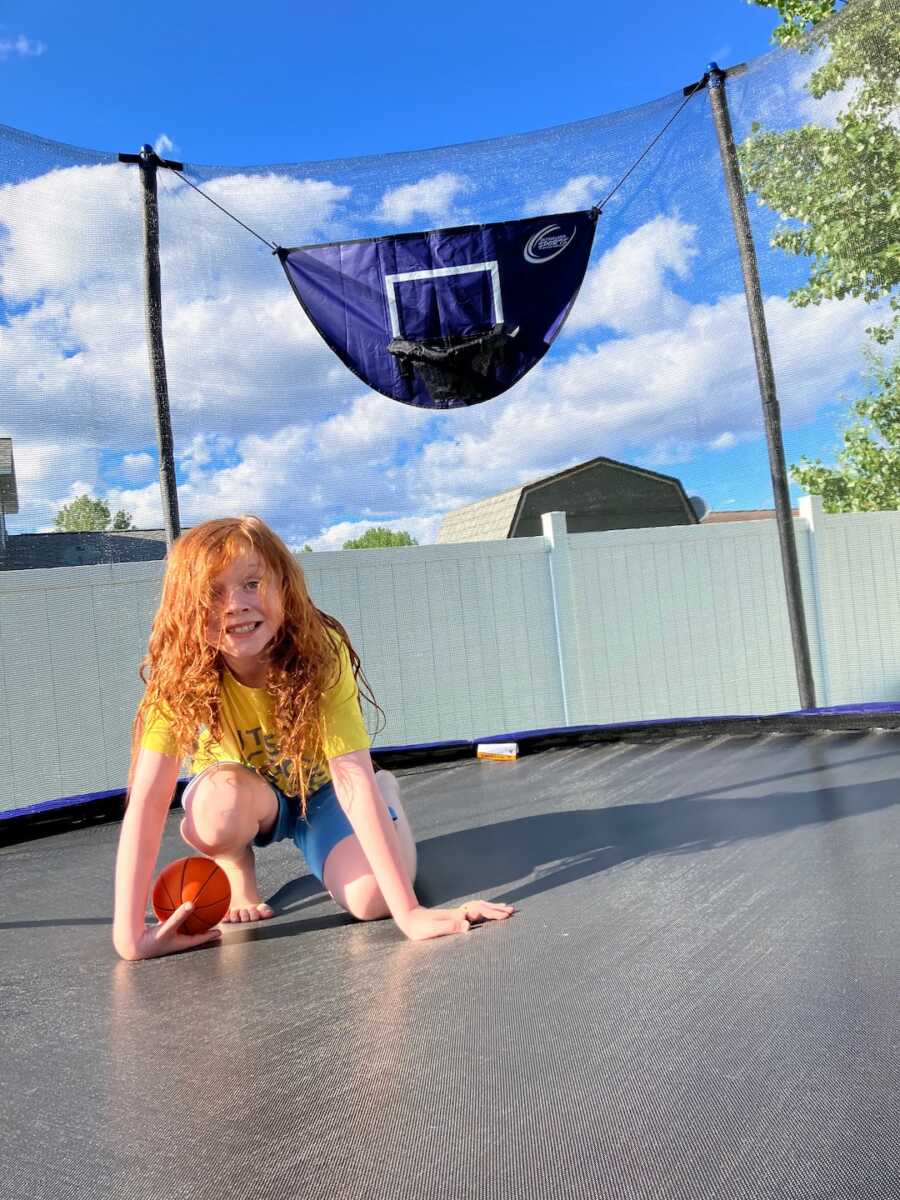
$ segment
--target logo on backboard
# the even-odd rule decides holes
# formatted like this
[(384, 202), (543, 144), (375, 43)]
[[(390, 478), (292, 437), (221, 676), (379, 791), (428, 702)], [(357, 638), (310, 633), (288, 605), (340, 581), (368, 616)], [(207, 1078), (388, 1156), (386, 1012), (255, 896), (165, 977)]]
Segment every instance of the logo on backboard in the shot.
[(545, 227), (533, 235), (528, 241), (524, 249), (524, 257), (529, 263), (539, 264), (549, 261), (563, 252), (575, 237), (575, 229), (568, 235), (564, 234), (558, 225), (552, 224)]

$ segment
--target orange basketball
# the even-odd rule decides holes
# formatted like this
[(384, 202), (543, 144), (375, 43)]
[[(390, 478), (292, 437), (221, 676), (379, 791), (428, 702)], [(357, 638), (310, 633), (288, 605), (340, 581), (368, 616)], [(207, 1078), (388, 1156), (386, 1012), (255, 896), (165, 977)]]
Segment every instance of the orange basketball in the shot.
[(195, 908), (179, 928), (181, 932), (189, 934), (203, 933), (219, 923), (228, 910), (231, 896), (230, 885), (226, 874), (213, 860), (204, 857), (192, 856), (179, 859), (167, 865), (156, 880), (152, 895), (152, 907), (159, 921), (164, 922), (182, 904), (190, 900)]

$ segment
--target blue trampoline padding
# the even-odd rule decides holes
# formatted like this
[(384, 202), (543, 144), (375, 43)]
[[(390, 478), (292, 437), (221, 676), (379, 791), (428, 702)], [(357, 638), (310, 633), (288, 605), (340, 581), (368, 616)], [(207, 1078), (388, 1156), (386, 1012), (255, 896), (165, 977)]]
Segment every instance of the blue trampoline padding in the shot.
[(900, 700), (891, 702), (878, 702), (796, 710), (786, 714), (776, 714), (779, 715), (813, 715), (833, 713), (872, 712), (900, 712)]
[[(14, 809), (0, 812), (0, 821), (39, 815), (48, 813), (53, 811), (116, 798), (125, 798), (125, 788), (116, 789), (80, 794), (56, 799)], [(187, 782), (187, 776), (178, 779), (177, 789), (182, 788)]]
[[(421, 750), (445, 750), (455, 748), (464, 748), (474, 746), (477, 742), (465, 740), (449, 740), (443, 741), (420, 743), (407, 743), (399, 745), (385, 746), (372, 746), (371, 751), (373, 755), (393, 753), (402, 753), (406, 751)], [(483, 741), (488, 739), (478, 739)]]
[[(471, 749), (474, 755), (476, 745), (515, 741), (526, 742), (593, 731), (664, 727), (674, 725), (708, 725), (750, 720), (772, 720), (789, 717), (811, 717), (832, 714), (900, 713), (900, 701), (863, 703), (808, 709), (800, 709), (764, 714), (735, 714), (704, 717), (690, 717), (580, 725), (513, 731), (501, 734), (493, 734), (471, 740), (454, 740), (372, 747), (373, 755), (401, 754), (416, 751), (445, 751)], [(26, 818), (64, 809), (125, 796), (124, 788), (65, 797), (0, 813), (0, 821)], [(188, 781), (186, 777), (178, 780), (179, 790)]]
[(20, 818), (47, 812), (79, 804), (106, 799), (110, 799), (119, 796), (124, 796), (124, 789), (114, 789), (109, 791), (96, 792), (78, 795), (42, 802), (37, 804), (0, 812), (0, 819)]

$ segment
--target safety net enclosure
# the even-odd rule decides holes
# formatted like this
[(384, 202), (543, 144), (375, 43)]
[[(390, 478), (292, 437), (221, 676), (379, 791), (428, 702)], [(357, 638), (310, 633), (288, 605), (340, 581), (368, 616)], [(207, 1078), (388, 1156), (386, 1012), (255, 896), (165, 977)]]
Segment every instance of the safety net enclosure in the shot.
[[(783, 520), (727, 521), (721, 517), (771, 515), (773, 492), (747, 298), (711, 100), (714, 78), (702, 71), (684, 89), (638, 108), (491, 141), (349, 160), (234, 167), (174, 163), (157, 171), (162, 329), (170, 416), (173, 478), (179, 525), (254, 511), (301, 555), (315, 601), (338, 615), (358, 646), (387, 722), (380, 746), (470, 740), (515, 730), (897, 701), (896, 511), (830, 516), (815, 496), (794, 504), (796, 606), (785, 564)], [(155, 607), (166, 541), (145, 310), (140, 166), (117, 155), (62, 145), (4, 128), (0, 155), (0, 650), (5, 694), (0, 702), (3, 811), (122, 788), (130, 721), (140, 694), (137, 666)], [(806, 42), (737, 66), (719, 79), (749, 191), (749, 216), (786, 446), (785, 459), (831, 452), (849, 400), (870, 388), (867, 329), (889, 319), (891, 158), (897, 129), (879, 107), (896, 94), (898, 7), (893, 0), (858, 0)], [(782, 168), (796, 178), (828, 175), (822, 143), (874, 112), (882, 124), (866, 182), (868, 205), (850, 230), (862, 248), (863, 278), (834, 278), (835, 264), (804, 240), (802, 221), (786, 215)], [(405, 531), (420, 545), (398, 550), (343, 550), (345, 541), (376, 524)], [(517, 488), (527, 484), (532, 515), (529, 537), (512, 536)], [(38, 781), (12, 748), (39, 744), (46, 769)], [(472, 511), (469, 532), (442, 540), (447, 515)], [(677, 489), (681, 515), (657, 515), (661, 491)], [(798, 686), (797, 633), (805, 640), (809, 689)], [(830, 296), (805, 294), (831, 263)]]
[[(728, 515), (771, 515), (774, 473), (762, 413), (779, 407), (787, 460), (832, 451), (848, 402), (870, 388), (871, 327), (889, 322), (895, 292), (890, 227), (898, 9), (894, 0), (857, 0), (805, 41), (719, 73), (712, 67), (675, 93), (639, 107), (542, 131), (469, 144), (356, 159), (243, 167), (164, 162), (157, 169), (161, 319), (156, 385), (148, 367), (140, 157), (79, 149), (4, 128), (0, 175), (0, 640), (5, 676), (0, 747), (40, 744), (48, 767), (40, 783), (24, 776), (16, 752), (3, 751), (4, 810), (122, 787), (142, 654), (174, 511), (181, 527), (236, 511), (260, 514), (302, 557), (317, 604), (334, 610), (354, 637), (388, 717), (381, 745), (467, 740), (523, 729), (896, 701), (895, 511), (831, 517), (817, 499), (774, 494), (779, 521), (726, 522)], [(749, 196), (749, 217), (777, 392), (761, 403), (758, 361), (713, 95), (724, 96)], [(861, 195), (828, 192), (835, 142), (875, 121)], [(811, 177), (825, 206), (860, 217), (847, 227), (859, 275), (814, 239), (836, 214), (802, 209)], [(161, 501), (157, 403), (162, 368), (169, 402), (172, 512)], [(342, 550), (345, 542), (375, 524), (406, 532), (420, 546), (374, 553)], [(516, 494), (530, 487), (531, 535), (513, 536)], [(473, 508), (468, 533), (440, 538), (447, 516)], [(682, 496), (680, 514), (658, 515), (664, 489)]]
[[(680, 90), (631, 110), (477, 143), (354, 159), (239, 167), (76, 148), (0, 126), (0, 837), (3, 1028), (0, 1197), (52, 1200), (280, 1195), (670, 1200), (888, 1200), (900, 1194), (897, 850), (900, 705), (900, 511), (878, 497), (852, 513), (774, 482), (781, 437), (786, 462), (831, 457), (849, 406), (897, 369), (889, 327), (897, 312), (898, 0), (853, 0), (810, 38), (722, 72), (702, 64)], [(397, 773), (419, 850), (420, 903), (450, 907), (478, 895), (518, 906), (511, 920), (431, 943), (407, 941), (392, 921), (354, 922), (304, 868), (289, 841), (258, 854), (259, 886), (277, 915), (252, 927), (225, 926), (220, 944), (147, 962), (120, 961), (111, 945), (112, 881), (142, 662), (173, 529), (240, 512), (262, 516), (298, 556), (315, 603), (347, 627), (385, 717), (372, 757)], [(737, 200), (726, 184), (724, 101), (748, 198), (749, 236), (735, 235)], [(151, 158), (157, 193), (159, 278), (142, 224)], [(368, 550), (344, 545), (376, 525), (419, 543)], [(172, 811), (155, 871), (186, 853)], [(475, 744), (514, 741), (513, 761), (477, 761)], [(747, 270), (752, 245), (759, 279), (756, 313)], [(778, 398), (765, 380), (764, 329)]]

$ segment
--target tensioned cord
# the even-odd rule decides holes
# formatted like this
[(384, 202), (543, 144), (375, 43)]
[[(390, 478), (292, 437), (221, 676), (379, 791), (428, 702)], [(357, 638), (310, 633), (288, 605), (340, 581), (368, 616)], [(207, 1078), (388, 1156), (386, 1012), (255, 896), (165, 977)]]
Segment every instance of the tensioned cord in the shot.
[(277, 252), (278, 248), (274, 243), (270, 242), (259, 234), (216, 201), (210, 197), (179, 171), (173, 169), (173, 173), (181, 179), (226, 215), (235, 221), (255, 237), (273, 250), (273, 252)]
[(599, 204), (595, 205), (593, 210), (600, 214), (606, 204), (662, 136), (683, 110), (694, 95), (706, 85), (707, 80), (705, 76), (687, 92), (684, 100), (677, 110), (647, 146), (643, 152), (606, 197)]

